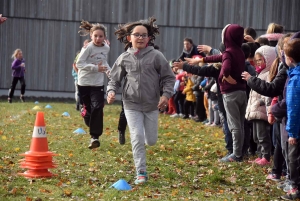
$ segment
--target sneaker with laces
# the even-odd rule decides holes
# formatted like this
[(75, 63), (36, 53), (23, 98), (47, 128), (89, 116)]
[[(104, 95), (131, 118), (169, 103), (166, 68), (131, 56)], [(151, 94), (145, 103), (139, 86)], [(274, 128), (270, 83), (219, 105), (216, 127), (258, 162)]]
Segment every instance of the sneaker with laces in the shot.
[(179, 116), (180, 115), (176, 113), (172, 115), (169, 116), (172, 118), (178, 118)]
[(123, 132), (119, 130), (118, 133), (119, 131), (119, 143), (120, 145), (124, 145), (125, 143), (125, 132)]
[(283, 191), (288, 193), (289, 191), (293, 189), (292, 185), (290, 183), (286, 185), (283, 189)]
[(209, 120), (207, 119), (205, 120), (200, 123), (205, 124), (209, 122)]
[(282, 196), (281, 195), (281, 199), (288, 200), (295, 200), (300, 198), (300, 193), (297, 188), (292, 188), (286, 195)]
[(90, 143), (88, 147), (90, 149), (92, 149), (100, 147), (100, 141), (98, 139), (94, 139), (92, 138)]
[(278, 183), (277, 188), (278, 189), (283, 190), (286, 186), (290, 184), (289, 180), (287, 178), (286, 180)]
[(232, 153), (231, 155), (223, 157), (223, 158), (218, 161), (222, 162), (242, 162), (243, 158), (242, 160), (242, 157), (237, 157)]
[(25, 102), (25, 97), (24, 96), (20, 96), (20, 98), (21, 102)]
[(135, 183), (136, 185), (145, 183), (148, 179), (147, 172), (143, 171), (139, 171), (137, 175), (137, 180), (136, 178)]
[(270, 165), (271, 164), (267, 159), (263, 158), (260, 160), (255, 162), (257, 165), (262, 166)]
[(271, 173), (272, 174), (268, 174), (268, 177), (267, 175), (266, 180), (270, 180), (278, 182), (280, 181), (280, 175)]

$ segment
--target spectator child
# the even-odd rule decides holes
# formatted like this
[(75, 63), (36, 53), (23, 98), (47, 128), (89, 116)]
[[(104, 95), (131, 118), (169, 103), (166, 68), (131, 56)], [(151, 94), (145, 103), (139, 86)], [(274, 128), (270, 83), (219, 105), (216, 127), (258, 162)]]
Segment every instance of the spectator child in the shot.
[(184, 90), (181, 92), (186, 95), (185, 101), (184, 104), (184, 114), (183, 119), (185, 119), (189, 118), (189, 113), (191, 117), (194, 117), (194, 103), (196, 100), (196, 98), (193, 92), (192, 87), (194, 84), (191, 79), (192, 75), (191, 73), (187, 73), (186, 82)]
[(288, 73), (289, 79), (287, 86), (286, 96), (287, 114), (287, 119), (286, 130), (288, 134), (288, 142), (289, 144), (288, 149), (288, 153), (289, 169), (291, 181), (291, 190), (285, 195), (280, 198), (287, 200), (295, 200), (300, 198), (300, 177), (299, 173), (300, 163), (299, 159), (300, 147), (300, 126), (299, 122), (300, 106), (300, 100), (299, 96), (300, 92), (300, 58), (299, 54), (300, 48), (300, 39), (293, 39), (284, 44), (284, 50), (286, 63), (290, 68)]
[[(257, 164), (262, 166), (270, 164), (271, 150), (272, 142), (271, 144), (270, 130), (270, 126), (268, 122), (266, 106), (270, 106), (271, 99), (266, 97), (262, 96), (255, 91), (251, 90), (249, 96), (249, 98), (246, 113), (246, 118), (249, 122), (251, 119), (253, 126), (253, 134), (254, 142), (257, 143), (258, 158), (253, 161)], [(276, 58), (275, 49), (269, 46), (263, 46), (256, 50), (255, 56), (255, 60), (256, 64), (255, 68), (259, 78), (262, 80), (267, 80), (267, 79), (271, 65)]]

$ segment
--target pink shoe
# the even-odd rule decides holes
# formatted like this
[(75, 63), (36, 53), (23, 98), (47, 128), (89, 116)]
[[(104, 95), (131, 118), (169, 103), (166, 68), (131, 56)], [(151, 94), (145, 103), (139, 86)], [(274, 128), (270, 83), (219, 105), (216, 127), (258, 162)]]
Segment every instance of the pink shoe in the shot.
[(263, 158), (259, 158), (259, 157), (255, 159), (254, 162), (257, 162), (261, 160)]
[(270, 165), (270, 163), (267, 159), (263, 158), (262, 159), (256, 162), (254, 162), (258, 165), (263, 166)]

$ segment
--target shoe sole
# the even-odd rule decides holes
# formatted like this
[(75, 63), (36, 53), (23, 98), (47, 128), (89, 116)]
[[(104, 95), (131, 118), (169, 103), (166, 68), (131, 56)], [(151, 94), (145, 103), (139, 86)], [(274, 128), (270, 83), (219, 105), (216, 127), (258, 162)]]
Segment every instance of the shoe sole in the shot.
[(90, 149), (92, 149), (100, 147), (100, 142), (98, 141), (94, 141), (96, 142), (92, 142), (88, 147)]

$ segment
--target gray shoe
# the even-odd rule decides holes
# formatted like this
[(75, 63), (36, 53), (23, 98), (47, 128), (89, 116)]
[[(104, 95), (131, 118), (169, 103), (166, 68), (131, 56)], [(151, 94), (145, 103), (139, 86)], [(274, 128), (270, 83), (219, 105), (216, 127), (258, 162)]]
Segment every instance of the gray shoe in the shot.
[(88, 147), (90, 149), (92, 149), (100, 147), (100, 141), (97, 139), (93, 139), (92, 137), (91, 142)]
[(293, 189), (292, 185), (288, 184), (283, 188), (283, 191), (287, 193), (288, 192)]
[(289, 180), (284, 180), (286, 181), (279, 182), (277, 186), (277, 189), (283, 190), (288, 184), (289, 186), (290, 181), (289, 183)]

